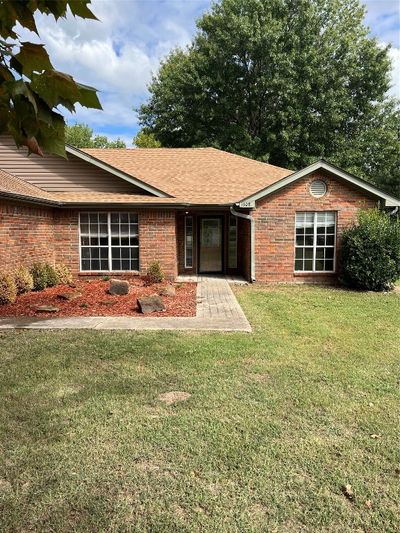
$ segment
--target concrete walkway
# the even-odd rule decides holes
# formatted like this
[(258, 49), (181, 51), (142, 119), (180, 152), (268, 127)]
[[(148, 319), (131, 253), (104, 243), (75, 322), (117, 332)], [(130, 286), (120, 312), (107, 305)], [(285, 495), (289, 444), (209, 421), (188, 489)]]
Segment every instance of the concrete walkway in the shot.
[(197, 309), (195, 317), (153, 317), (149, 316), (137, 317), (74, 317), (66, 318), (12, 317), (0, 318), (0, 330), (13, 329), (86, 329), (109, 330), (186, 330), (251, 332), (251, 327), (236, 299), (226, 279), (222, 278), (201, 276), (198, 280), (197, 291)]

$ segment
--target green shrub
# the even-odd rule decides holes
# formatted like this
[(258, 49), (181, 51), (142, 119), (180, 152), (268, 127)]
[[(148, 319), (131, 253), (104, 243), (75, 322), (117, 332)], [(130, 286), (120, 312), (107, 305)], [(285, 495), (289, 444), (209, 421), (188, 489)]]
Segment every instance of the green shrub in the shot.
[(158, 261), (153, 261), (150, 265), (147, 271), (147, 276), (150, 282), (153, 283), (159, 283), (164, 280), (165, 276), (160, 264)]
[(17, 268), (13, 272), (15, 284), (17, 290), (17, 294), (20, 294), (31, 291), (33, 288), (33, 278), (29, 270), (25, 267), (21, 266)]
[(72, 283), (73, 279), (73, 277), (70, 270), (66, 265), (62, 264), (56, 264), (54, 268), (55, 271), (58, 279), (58, 283), (63, 284), (68, 284)]
[(51, 287), (55, 286), (59, 284), (59, 279), (56, 271), (54, 267), (48, 263), (45, 263), (46, 279), (47, 287)]
[(17, 295), (17, 288), (14, 280), (14, 276), (9, 272), (2, 271), (0, 274), (0, 304), (4, 304), (11, 303), (15, 302)]
[(345, 230), (342, 237), (341, 258), (341, 281), (351, 287), (366, 290), (380, 291), (392, 288), (394, 283), (400, 276), (400, 221), (378, 210), (374, 209), (360, 212), (357, 223)]
[(42, 262), (34, 263), (31, 269), (31, 273), (33, 278), (33, 282), (34, 290), (38, 291), (43, 290), (47, 287), (52, 287), (58, 284), (58, 276), (56, 271), (54, 267), (48, 263)]

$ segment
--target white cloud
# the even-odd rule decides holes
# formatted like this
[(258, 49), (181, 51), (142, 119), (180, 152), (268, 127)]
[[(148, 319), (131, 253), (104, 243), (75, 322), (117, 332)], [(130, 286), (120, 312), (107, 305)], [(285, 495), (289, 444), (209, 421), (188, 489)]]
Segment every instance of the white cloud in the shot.
[(389, 55), (392, 61), (392, 76), (393, 84), (389, 92), (393, 96), (400, 98), (400, 48), (396, 48), (392, 47), (389, 52)]
[[(91, 110), (78, 106), (76, 115), (65, 114), (69, 122), (86, 122), (97, 132), (102, 132), (113, 138), (119, 136), (131, 139), (137, 130), (137, 114), (132, 110), (147, 98), (147, 86), (160, 61), (173, 47), (188, 45), (195, 29), (195, 20), (210, 6), (211, 0), (93, 0), (91, 8), (100, 21), (82, 20), (71, 15), (56, 22), (52, 17), (41, 15), (37, 17), (40, 40), (29, 32), (29, 39), (45, 43), (55, 67), (71, 74), (79, 81), (97, 87), (104, 111)], [(394, 85), (390, 94), (400, 95), (400, 43), (396, 42), (399, 37), (399, 9), (397, 0), (367, 0), (366, 22), (381, 42), (391, 42), (394, 46), (390, 52), (394, 67), (393, 72)], [(24, 38), (28, 32), (21, 31)]]

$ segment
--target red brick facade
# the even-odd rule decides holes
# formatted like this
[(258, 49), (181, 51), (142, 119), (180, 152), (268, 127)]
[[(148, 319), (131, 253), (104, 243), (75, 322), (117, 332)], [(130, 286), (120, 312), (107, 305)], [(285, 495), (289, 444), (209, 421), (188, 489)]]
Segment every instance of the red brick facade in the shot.
[[(360, 208), (376, 207), (376, 200), (340, 181), (320, 172), (306, 177), (257, 202), (256, 208), (251, 213), (255, 221), (255, 256), (256, 280), (271, 282), (325, 281), (335, 279), (336, 275), (318, 274), (295, 274), (294, 267), (295, 214), (300, 211), (335, 211), (337, 218), (337, 253), (340, 245), (340, 233), (352, 221)], [(29, 266), (36, 261), (65, 263), (75, 275), (79, 275), (79, 211), (85, 210), (42, 207), (11, 201), (1, 200), (0, 205), (0, 268), (11, 268), (19, 264)], [(144, 274), (152, 261), (159, 260), (168, 278), (173, 279), (179, 273), (197, 272), (197, 250), (198, 216), (206, 215), (213, 216), (211, 212), (188, 212), (193, 218), (194, 252), (193, 269), (184, 269), (184, 211), (177, 212), (172, 209), (132, 209), (128, 211), (138, 213), (139, 229), (139, 251), (140, 273)], [(238, 218), (238, 269), (229, 272), (241, 274), (250, 280), (250, 222)], [(324, 180), (327, 185), (327, 194), (318, 200), (309, 193), (309, 183), (317, 177)], [(224, 248), (224, 265), (227, 273), (227, 230), (229, 218), (229, 209), (216, 211), (214, 215), (222, 215), (225, 229)]]
[(17, 202), (7, 202), (0, 201), (0, 268), (11, 268), (18, 265), (30, 266), (34, 261), (45, 261), (53, 263), (56, 257), (54, 231), (54, 212), (52, 208), (25, 205)]
[[(344, 228), (352, 222), (360, 208), (369, 208), (376, 207), (377, 202), (358, 190), (323, 173), (319, 172), (308, 176), (258, 201), (253, 214), (255, 221), (255, 241), (256, 281), (279, 282), (326, 281), (334, 279), (336, 275), (314, 273), (310, 274), (294, 273), (295, 219), (296, 212), (307, 211), (335, 211), (337, 219), (337, 254), (340, 246), (340, 235)], [(310, 182), (318, 178), (326, 182), (328, 192), (321, 198), (314, 198), (309, 191)]]
[[(79, 231), (78, 226), (80, 210), (67, 210), (37, 207), (10, 202), (0, 201), (0, 268), (11, 268), (21, 264), (29, 267), (36, 261), (46, 261), (52, 263), (62, 263), (67, 265), (75, 275), (79, 275)], [(155, 260), (159, 260), (167, 277), (175, 279), (177, 273), (176, 228), (174, 211), (148, 210), (131, 210), (138, 214), (139, 228), (139, 251), (140, 273), (145, 274), (151, 262)]]

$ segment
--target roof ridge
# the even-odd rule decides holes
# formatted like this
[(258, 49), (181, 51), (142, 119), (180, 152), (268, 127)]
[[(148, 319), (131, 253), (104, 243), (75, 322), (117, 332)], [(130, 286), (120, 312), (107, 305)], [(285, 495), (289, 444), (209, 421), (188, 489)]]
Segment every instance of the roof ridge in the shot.
[(253, 162), (275, 168), (281, 170), (287, 171), (292, 173), (295, 172), (293, 169), (288, 169), (288, 168), (275, 165), (255, 159), (239, 154), (238, 154), (224, 150), (213, 147), (208, 147), (208, 149), (215, 150), (219, 152), (221, 152), (230, 156), (232, 156), (247, 160), (248, 161), (249, 160)]

